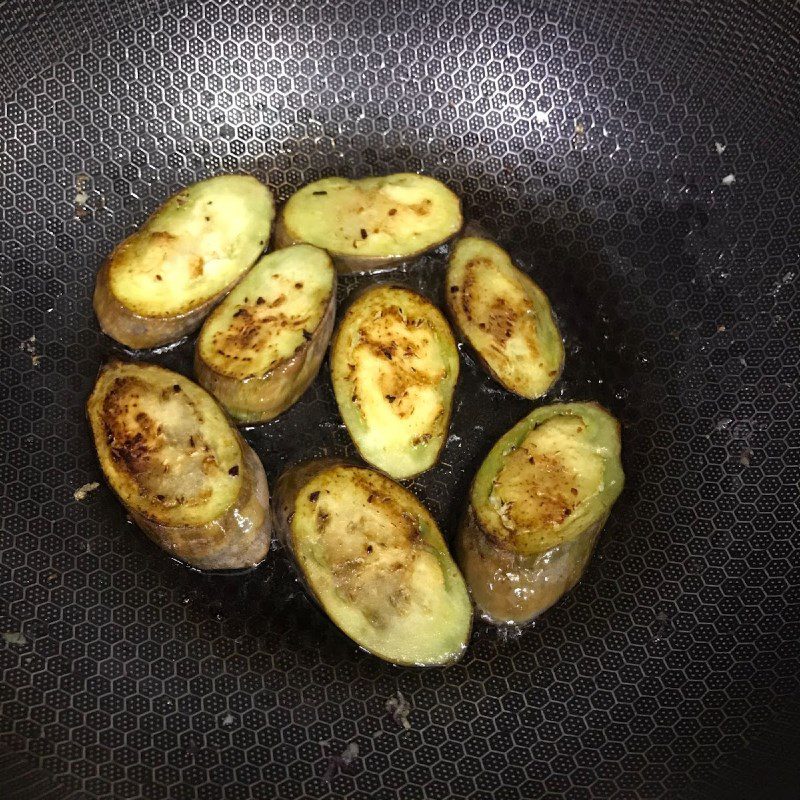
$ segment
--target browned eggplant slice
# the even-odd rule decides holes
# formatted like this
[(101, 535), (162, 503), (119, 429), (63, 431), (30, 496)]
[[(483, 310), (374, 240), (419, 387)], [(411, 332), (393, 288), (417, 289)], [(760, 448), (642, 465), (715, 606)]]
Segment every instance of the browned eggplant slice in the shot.
[(174, 342), (195, 330), (211, 310), (252, 265), (269, 242), (275, 207), (270, 190), (253, 177), (242, 175), (220, 175), (187, 187), (171, 197), (135, 232), (115, 248), (98, 273), (94, 295), (94, 308), (102, 330), (122, 344), (133, 349), (154, 348)]
[(450, 316), (461, 335), (471, 346), (488, 372), (509, 391), (533, 399), (544, 395), (561, 375), (564, 359), (564, 347), (548, 299), (536, 283), (514, 265), (505, 251), (490, 240), (473, 236), (460, 239), (453, 248), (449, 261), (445, 286), (445, 298)]
[(624, 476), (620, 459), (620, 428), (617, 420), (595, 403), (560, 403), (538, 408), (522, 420), (496, 443), (482, 464), (472, 484), (468, 506), (457, 537), (457, 557), (475, 603), (485, 619), (500, 624), (524, 624), (538, 616), (576, 584), (588, 564), (596, 539), (623, 487)]
[(155, 365), (114, 361), (102, 369), (86, 407), (99, 460), (108, 483), (139, 527), (169, 554), (197, 568), (207, 570), (243, 569), (257, 565), (268, 553), (271, 531), (268, 486), (262, 463), (237, 432), (213, 398), (186, 377)]
[(331, 353), (331, 373), (338, 407), (354, 443), (365, 460), (397, 479), (409, 478), (435, 465), (447, 436), (454, 391), (459, 371), (458, 351), (447, 321), (438, 309), (422, 296), (406, 288), (388, 285), (376, 285), (366, 290), (350, 305), (335, 334)]
[(278, 481), (274, 506), (277, 538), (287, 547), (307, 588), (334, 623), (364, 649), (391, 663), (424, 666), (442, 666), (458, 660), (465, 650), (471, 627), (472, 609), (464, 582), (431, 515), (412, 494), (379, 472), (340, 461), (316, 460), (287, 470)]
[(310, 245), (298, 245), (265, 255), (210, 315), (201, 329), (195, 351), (195, 373), (200, 384), (215, 396), (238, 423), (258, 423), (274, 418), (298, 400), (317, 375), (329, 342), (334, 323), (336, 299), (336, 273), (327, 253)]
[(354, 180), (341, 177), (330, 177), (308, 184), (291, 196), (281, 211), (276, 225), (275, 246), (279, 248), (305, 241), (331, 253), (339, 273), (372, 272), (394, 268), (407, 263), (450, 239), (461, 229), (463, 222), (459, 198), (442, 183), (428, 176), (411, 173), (398, 174)]

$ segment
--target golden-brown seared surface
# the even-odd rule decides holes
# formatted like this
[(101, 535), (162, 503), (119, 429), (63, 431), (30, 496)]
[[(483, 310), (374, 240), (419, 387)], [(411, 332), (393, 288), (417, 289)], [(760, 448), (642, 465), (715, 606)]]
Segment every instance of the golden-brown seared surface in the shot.
[(334, 389), (341, 414), (355, 443), (364, 459), (397, 478), (409, 477), (433, 466), (446, 437), (454, 388), (459, 366), (456, 346), (446, 320), (430, 302), (408, 289), (394, 286), (376, 286), (369, 289), (354, 301), (341, 323), (333, 343), (331, 364)]
[[(281, 308), (286, 305), (286, 295), (282, 294), (272, 300), (266, 300), (262, 295), (252, 299), (246, 298), (232, 315), (232, 319), (227, 329), (214, 331), (209, 344), (210, 350), (220, 371), (233, 377), (247, 378), (253, 377), (261, 371), (271, 369), (280, 358), (281, 338), (305, 330), (309, 315), (294, 315)], [(257, 358), (263, 365), (252, 365)]]
[(282, 361), (291, 357), (312, 338), (324, 317), (335, 291), (335, 272), (329, 257), (323, 250), (307, 245), (298, 245), (265, 255), (208, 318), (198, 339), (198, 347), (201, 358), (220, 374), (241, 380), (262, 376)]
[(106, 479), (136, 521), (156, 542), (174, 555), (203, 569), (228, 569), (254, 565), (266, 555), (269, 541), (268, 490), (262, 466), (208, 393), (179, 374), (152, 365), (112, 362), (102, 371), (87, 406), (95, 444)]
[(563, 345), (546, 296), (530, 278), (514, 266), (506, 253), (490, 240), (466, 236), (458, 241), (451, 254), (446, 281), (446, 300), (451, 318), (492, 375), (509, 390), (526, 397), (534, 398), (543, 395), (559, 376), (563, 362)]
[(279, 535), (290, 550), (307, 585), (334, 622), (363, 647), (393, 663), (440, 664), (454, 662), (463, 652), (470, 626), (471, 611), (466, 590), (433, 519), (415, 497), (380, 473), (337, 461), (318, 461), (292, 468), (279, 479), (276, 495), (276, 519)]
[(269, 241), (274, 208), (270, 190), (253, 177), (241, 175), (222, 175), (192, 185), (172, 196), (137, 230), (115, 248), (98, 272), (93, 304), (101, 326), (106, 333), (130, 348), (154, 347), (175, 341), (194, 330), (205, 316), (253, 263)]
[(349, 601), (359, 606), (374, 625), (386, 625), (386, 614), (407, 614), (411, 604), (410, 581), (416, 560), (425, 555), (424, 543), (417, 520), (400, 506), (381, 483), (368, 473), (356, 473), (350, 481), (331, 473), (323, 489), (316, 489), (311, 483), (306, 501), (313, 506), (313, 518), (323, 557), (330, 567), (335, 589)]
[(226, 477), (231, 478), (230, 470), (238, 470), (240, 463), (231, 463), (227, 469), (219, 462), (217, 453), (213, 452), (201, 433), (201, 415), (187, 396), (182, 393), (180, 385), (176, 383), (174, 390), (166, 389), (154, 398), (148, 391), (149, 387), (135, 377), (116, 378), (106, 395), (102, 407), (102, 420), (110, 445), (111, 456), (120, 471), (124, 470), (140, 489), (140, 495), (149, 502), (156, 500), (166, 508), (181, 506), (185, 509), (207, 503), (212, 494), (212, 483)]
[(540, 531), (548, 531), (549, 537), (556, 536), (558, 530), (582, 504), (603, 489), (604, 457), (582, 437), (586, 432), (586, 423), (578, 416), (556, 416), (530, 431), (518, 447), (508, 453), (501, 468), (493, 482), (489, 503), (499, 518), (500, 526), (492, 526), (492, 534), (512, 550), (526, 552), (528, 540)]
[(620, 460), (620, 429), (617, 420), (595, 403), (557, 403), (535, 409), (497, 442), (477, 471), (470, 492), (470, 502), (457, 534), (457, 557), (475, 603), (486, 618), (499, 623), (525, 624), (554, 603), (578, 581), (591, 556), (593, 546), (625, 481)]
[[(428, 424), (433, 423), (443, 412), (442, 404), (436, 388), (447, 374), (447, 363), (440, 353), (435, 325), (423, 316), (407, 314), (399, 305), (385, 305), (368, 318), (359, 320), (356, 340), (351, 350), (353, 358), (348, 368), (352, 377), (353, 401), (362, 413), (369, 402), (383, 398), (392, 414), (404, 420), (426, 411)], [(433, 401), (425, 403), (427, 394)]]
[(116, 475), (131, 489), (131, 504), (142, 513), (156, 513), (172, 522), (203, 521), (212, 500), (215, 506), (223, 507), (235, 498), (241, 482), (242, 456), (233, 432), (224, 430), (225, 420), (209, 400), (185, 389), (185, 379), (176, 378), (175, 383), (166, 385), (161, 381), (154, 384), (147, 372), (140, 374), (135, 370), (127, 370), (107, 381), (97, 410)]
[(323, 251), (309, 245), (299, 245), (265, 255), (209, 317), (201, 330), (196, 349), (195, 368), (199, 383), (213, 393), (236, 420), (242, 422), (257, 422), (271, 419), (297, 400), (316, 376), (330, 338), (335, 312), (336, 274), (329, 256)]

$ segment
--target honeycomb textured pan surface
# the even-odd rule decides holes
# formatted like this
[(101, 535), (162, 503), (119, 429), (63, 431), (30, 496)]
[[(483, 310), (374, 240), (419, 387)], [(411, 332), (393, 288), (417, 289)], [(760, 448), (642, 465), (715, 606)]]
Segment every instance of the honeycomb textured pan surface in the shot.
[[(781, 782), (797, 787), (800, 672), (800, 559), (797, 542), (800, 424), (798, 417), (800, 170), (794, 125), (800, 111), (800, 12), (789, 2), (764, 12), (744, 1), (681, 3), (501, 3), (489, 0), (281, 3), (5, 1), (0, 9), (0, 303), (0, 748), (23, 760), (0, 759), (0, 796), (50, 796), (14, 776), (34, 765), (68, 797), (164, 800), (245, 800), (319, 798), (650, 800), (781, 797)], [(442, 180), (463, 198), (465, 215), (511, 252), (549, 296), (567, 343), (564, 375), (544, 401), (599, 400), (622, 421), (626, 484), (581, 584), (522, 635), (477, 624), (465, 659), (446, 670), (397, 669), (356, 650), (305, 597), (278, 550), (252, 574), (208, 577), (174, 564), (133, 527), (102, 481), (82, 411), (100, 363), (116, 350), (99, 332), (90, 307), (94, 276), (107, 253), (177, 188), (219, 172), (249, 172), (270, 185), (280, 203), (297, 187), (327, 175), (356, 176), (420, 170)], [(437, 466), (409, 485), (452, 538), (472, 476), (493, 443), (533, 406), (500, 390), (464, 349), (449, 438)], [(278, 420), (244, 433), (274, 481), (283, 469), (304, 457), (356, 455), (336, 412), (327, 363), (308, 393)], [(443, 250), (393, 277), (441, 304)], [(190, 375), (193, 340), (152, 358)], [(339, 314), (365, 278), (340, 280)]]

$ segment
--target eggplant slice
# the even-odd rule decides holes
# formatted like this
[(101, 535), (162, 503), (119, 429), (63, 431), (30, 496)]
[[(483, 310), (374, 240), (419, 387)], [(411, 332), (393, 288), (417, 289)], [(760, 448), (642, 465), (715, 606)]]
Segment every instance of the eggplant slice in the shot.
[(459, 372), (458, 350), (447, 321), (438, 309), (422, 296), (406, 288), (388, 285), (375, 285), (363, 292), (351, 305), (337, 328), (332, 346), (331, 368), (334, 391), (341, 415), (356, 446), (364, 460), (397, 479), (406, 479), (425, 471), (434, 465), (447, 438), (453, 395)]
[(470, 502), (457, 536), (457, 556), (474, 601), (486, 620), (499, 624), (524, 624), (537, 617), (576, 584), (587, 565), (599, 533), (624, 485), (624, 476), (620, 459), (620, 425), (606, 410), (594, 403), (559, 403), (535, 409), (495, 444), (475, 476), (470, 493)]
[(318, 460), (291, 468), (278, 481), (274, 502), (276, 534), (293, 558), (296, 567), (309, 592), (337, 626), (366, 651), (398, 665), (441, 666), (456, 662), (465, 650), (471, 629), (472, 609), (464, 582), (431, 515), (412, 494), (379, 472), (340, 461)]
[(210, 315), (201, 329), (195, 351), (195, 373), (200, 384), (215, 396), (238, 423), (255, 423), (270, 420), (295, 403), (316, 377), (328, 345), (334, 324), (336, 300), (336, 272), (327, 253), (310, 245), (298, 245), (265, 255)]
[(189, 186), (171, 197), (134, 233), (117, 246), (101, 267), (95, 286), (94, 307), (101, 329), (124, 346), (135, 349), (154, 348), (177, 341), (195, 330), (210, 311), (253, 264), (268, 243), (274, 214), (273, 198), (269, 189), (253, 177), (242, 175), (221, 175)]
[(509, 391), (530, 399), (535, 399), (545, 394), (559, 378), (564, 364), (564, 346), (548, 300), (536, 283), (514, 265), (506, 252), (491, 240), (470, 236), (460, 239), (453, 248), (448, 265), (445, 287), (445, 297), (450, 317), (463, 338), (469, 343), (490, 375)]
[(331, 255), (340, 273), (370, 272), (394, 268), (406, 263), (449, 240), (461, 229), (463, 222), (459, 198), (442, 183), (430, 177), (413, 173), (402, 173), (379, 177), (372, 177), (355, 180), (339, 177), (326, 178), (307, 185), (291, 196), (281, 211), (276, 225), (275, 246), (279, 248), (300, 242), (306, 242), (327, 250)]
[(107, 481), (140, 529), (171, 555), (201, 570), (243, 569), (254, 566), (264, 559), (269, 549), (271, 530), (268, 485), (262, 464), (229, 421), (215, 400), (197, 385), (181, 375), (155, 365), (113, 361), (103, 368), (86, 406), (98, 457)]

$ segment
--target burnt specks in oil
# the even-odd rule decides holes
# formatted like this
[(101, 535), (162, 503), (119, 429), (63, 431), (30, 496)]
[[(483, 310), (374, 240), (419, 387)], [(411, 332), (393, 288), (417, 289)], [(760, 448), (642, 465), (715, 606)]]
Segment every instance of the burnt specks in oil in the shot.
[(234, 465), (228, 470), (228, 474), (233, 477), (234, 477), (238, 476), (239, 472), (239, 467), (238, 465)]

